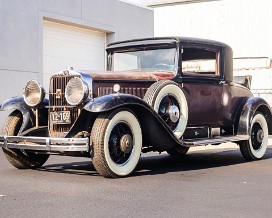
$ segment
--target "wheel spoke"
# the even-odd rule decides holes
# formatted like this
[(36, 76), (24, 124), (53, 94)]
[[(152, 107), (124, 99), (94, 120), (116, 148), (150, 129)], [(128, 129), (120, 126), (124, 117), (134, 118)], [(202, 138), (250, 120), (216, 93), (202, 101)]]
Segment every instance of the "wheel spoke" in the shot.
[(109, 153), (112, 154), (117, 153), (118, 147), (117, 147), (112, 151)]
[(119, 128), (119, 124), (116, 128), (118, 132), (119, 137), (121, 138), (121, 134), (122, 135)]
[(132, 138), (132, 133), (129, 126), (124, 122), (119, 122), (121, 123), (117, 123), (113, 128), (109, 139), (109, 145), (108, 143), (109, 149), (109, 153), (113, 161), (117, 164), (124, 164), (129, 158), (132, 152), (126, 153), (122, 151), (120, 146), (121, 140), (121, 138), (127, 134), (129, 134)]
[[(125, 130), (123, 125), (120, 125), (119, 127), (122, 131), (123, 134), (122, 135), (126, 134), (127, 133), (126, 130)], [(121, 135), (120, 134), (120, 136), (121, 136)]]

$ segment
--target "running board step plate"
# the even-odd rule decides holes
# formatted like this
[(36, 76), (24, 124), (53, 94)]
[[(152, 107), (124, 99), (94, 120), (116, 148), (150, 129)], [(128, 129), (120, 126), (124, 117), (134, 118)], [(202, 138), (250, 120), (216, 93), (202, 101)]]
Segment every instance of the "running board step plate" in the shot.
[(234, 136), (215, 137), (211, 138), (193, 139), (187, 139), (183, 140), (180, 142), (182, 146), (189, 147), (200, 146), (209, 145), (207, 144), (216, 145), (223, 143), (230, 142), (235, 142), (240, 141), (249, 140), (250, 137), (247, 135), (236, 135)]

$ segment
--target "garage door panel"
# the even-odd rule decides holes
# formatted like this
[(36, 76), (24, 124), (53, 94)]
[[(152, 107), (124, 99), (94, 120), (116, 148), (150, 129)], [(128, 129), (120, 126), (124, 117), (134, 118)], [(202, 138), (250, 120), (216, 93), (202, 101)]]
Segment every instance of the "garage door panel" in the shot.
[(80, 70), (86, 70), (90, 69), (95, 70), (102, 70), (100, 69), (104, 67), (104, 62), (91, 62), (87, 60), (80, 60), (74, 61), (74, 59), (66, 58), (68, 59), (53, 57), (48, 57), (50, 56), (44, 58), (44, 60), (51, 64), (49, 65), (51, 66), (48, 65), (44, 67), (44, 74), (52, 75), (53, 74), (59, 71), (71, 66), (72, 67), (75, 69)]
[(105, 70), (105, 40), (106, 36), (105, 33), (90, 30), (72, 26), (46, 21), (44, 21), (43, 36), (43, 85), (48, 87), (49, 78), (52, 74), (61, 70), (68, 66), (72, 66), (76, 69), (101, 70)]
[[(47, 43), (45, 46), (45, 53), (52, 52), (54, 52), (54, 50), (52, 50), (52, 46), (60, 46), (73, 47), (77, 47), (81, 48), (86, 46), (87, 47), (93, 47), (97, 49), (105, 48), (106, 47), (101, 45), (104, 45), (104, 42), (100, 40), (96, 40), (96, 42), (89, 42), (79, 41), (68, 39), (63, 39), (47, 38), (45, 43)], [(91, 38), (88, 40), (92, 40)], [(78, 40), (80, 40), (79, 38)]]
[[(84, 59), (83, 60), (95, 61), (100, 60), (104, 60), (105, 55), (105, 51), (100, 48), (99, 46), (85, 45), (81, 43), (70, 42), (68, 43), (61, 41), (58, 42), (54, 40), (48, 40), (47, 43), (44, 53), (44, 56), (48, 56), (62, 58), (60, 57), (66, 58), (70, 58), (78, 60)], [(63, 49), (56, 49), (56, 47), (60, 47)], [(81, 48), (84, 47), (84, 49)]]
[[(52, 22), (45, 21), (44, 24), (45, 36), (58, 39), (62, 39), (71, 40), (76, 39), (76, 41), (78, 41), (76, 38), (80, 39), (81, 41), (83, 40), (87, 42), (91, 42), (89, 41), (90, 37), (92, 39), (99, 40), (103, 42), (104, 41), (103, 37), (105, 36), (105, 33), (94, 31), (77, 27), (66, 25), (56, 23)], [(88, 34), (86, 37), (86, 32), (92, 33), (90, 34), (92, 35)], [(73, 31), (72, 36), (71, 34), (71, 30)]]

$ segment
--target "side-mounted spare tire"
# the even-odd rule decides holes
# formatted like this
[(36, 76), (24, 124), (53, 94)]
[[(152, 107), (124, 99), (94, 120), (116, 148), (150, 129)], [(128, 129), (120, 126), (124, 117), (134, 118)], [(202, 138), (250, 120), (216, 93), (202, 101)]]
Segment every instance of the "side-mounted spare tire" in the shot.
[(180, 139), (184, 132), (187, 124), (188, 116), (188, 108), (186, 98), (183, 92), (181, 87), (176, 83), (172, 81), (165, 80), (163, 81), (159, 81), (150, 86), (145, 95), (144, 99), (159, 115), (166, 123), (172, 131), (177, 139)]
[[(34, 169), (42, 166), (47, 160), (49, 156), (48, 154), (43, 154), (37, 153), (33, 151), (24, 150), (16, 149), (9, 149), (2, 147), (3, 151), (6, 158), (13, 166), (19, 169)], [(16, 136), (17, 135), (22, 124), (22, 120), (23, 120), (22, 114), (18, 111), (13, 111), (8, 117), (3, 126), (2, 131), (2, 135), (12, 136)]]

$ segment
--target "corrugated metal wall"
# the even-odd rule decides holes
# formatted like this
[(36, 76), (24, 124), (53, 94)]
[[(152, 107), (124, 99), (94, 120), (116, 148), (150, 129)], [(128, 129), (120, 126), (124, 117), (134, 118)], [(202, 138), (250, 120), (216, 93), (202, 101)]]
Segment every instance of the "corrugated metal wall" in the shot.
[(219, 1), (214, 1), (199, 3), (183, 4), (161, 7), (154, 8), (155, 16), (155, 36), (187, 36), (213, 39), (225, 42), (233, 48), (234, 52), (234, 57), (263, 56), (272, 58), (272, 0), (217, 0)]

